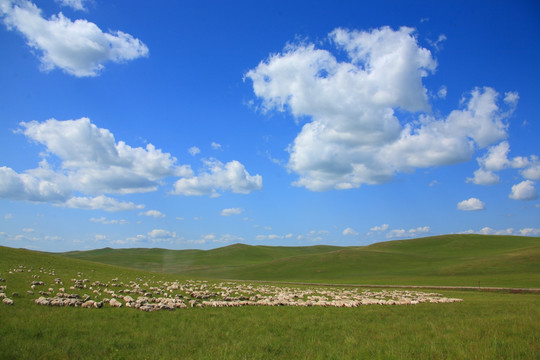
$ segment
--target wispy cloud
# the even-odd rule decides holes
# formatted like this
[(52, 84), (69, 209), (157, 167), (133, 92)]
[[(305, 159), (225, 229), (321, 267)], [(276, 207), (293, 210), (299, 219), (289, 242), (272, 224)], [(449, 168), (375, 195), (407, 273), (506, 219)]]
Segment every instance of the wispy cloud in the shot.
[(240, 208), (228, 208), (222, 210), (221, 213), (222, 216), (226, 216), (239, 215), (243, 213), (244, 211), (244, 209)]
[(110, 219), (110, 220), (105, 217), (95, 218), (93, 217), (89, 219), (91, 222), (105, 224), (109, 225), (110, 224), (115, 224), (122, 225), (129, 224), (129, 222), (127, 220), (123, 219)]

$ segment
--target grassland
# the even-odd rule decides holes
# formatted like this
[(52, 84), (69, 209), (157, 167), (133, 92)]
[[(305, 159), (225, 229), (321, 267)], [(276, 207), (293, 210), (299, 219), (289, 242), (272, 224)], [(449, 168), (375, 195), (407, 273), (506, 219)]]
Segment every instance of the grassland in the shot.
[[(137, 279), (143, 280), (183, 281), (197, 273), (181, 270), (177, 274), (153, 272), (44, 253), (0, 247), (0, 277), (5, 278), (6, 293), (18, 292), (14, 306), (0, 305), (0, 358), (6, 359), (352, 359), (540, 359), (540, 295), (524, 294), (440, 291), (444, 296), (462, 298), (464, 302), (447, 304), (420, 304), (412, 306), (363, 306), (355, 308), (279, 307), (193, 308), (148, 313), (128, 308), (118, 309), (106, 306), (100, 309), (37, 306), (32, 301), (35, 296), (26, 293), (35, 274), (48, 285), (57, 277), (64, 279), (86, 277), (91, 281), (109, 281), (114, 278), (127, 282)], [(501, 261), (501, 268), (494, 267), (493, 278), (504, 275), (509, 279), (531, 279), (518, 284), (535, 284), (538, 274), (536, 250), (539, 238), (470, 237), (442, 238), (376, 244), (368, 247), (371, 253), (384, 255), (370, 262), (379, 269), (367, 275), (339, 278), (339, 271), (348, 267), (322, 261), (342, 260), (346, 264), (356, 264), (356, 270), (367, 268), (353, 255), (367, 252), (361, 248), (312, 248), (313, 254), (302, 255), (301, 249), (274, 249), (269, 256), (265, 248), (259, 249), (260, 259), (248, 258), (254, 247), (236, 246), (220, 249), (224, 267), (213, 251), (204, 252), (194, 251), (201, 258), (190, 262), (203, 275), (213, 274), (220, 266), (247, 276), (250, 269), (288, 263), (289, 267), (281, 271), (282, 280), (305, 279), (310, 271), (322, 270), (333, 276), (316, 278), (342, 282), (359, 279), (405, 281), (426, 281), (428, 268), (422, 260), (412, 260), (414, 266), (387, 262), (388, 274), (382, 274), (381, 259), (397, 260), (406, 254), (415, 254), (419, 259), (432, 258), (431, 268), (440, 271), (431, 277), (434, 282), (438, 275), (447, 281), (490, 273), (490, 264)], [(174, 264), (174, 260), (163, 260), (163, 250), (148, 251), (162, 254), (147, 258), (136, 255), (139, 250), (129, 250), (135, 253), (133, 261), (142, 269), (144, 262), (155, 262), (154, 270)], [(295, 275), (294, 260), (304, 266), (313, 265)], [(401, 265), (406, 272), (396, 280), (392, 278)], [(94, 253), (97, 257), (117, 251), (106, 249)], [(111, 262), (129, 265), (124, 252), (122, 261), (111, 258)], [(510, 271), (511, 259), (515, 261), (518, 270)], [(25, 271), (8, 273), (22, 264)], [(469, 240), (469, 246), (464, 249), (463, 240)], [(444, 265), (436, 264), (437, 259), (444, 259)], [(239, 262), (229, 252), (238, 254)], [(531, 256), (519, 255), (531, 251)]]
[(186, 277), (255, 280), (266, 280), (332, 283), (366, 284), (420, 285), (481, 286), (522, 287), (540, 288), (540, 238), (533, 237), (467, 235), (447, 235), (434, 237), (379, 243), (361, 247), (338, 247), (324, 246), (302, 247), (283, 247), (251, 246), (239, 244), (208, 251), (188, 250), (179, 251), (159, 249), (105, 249), (83, 252), (74, 252), (61, 254), (69, 257), (178, 275)]

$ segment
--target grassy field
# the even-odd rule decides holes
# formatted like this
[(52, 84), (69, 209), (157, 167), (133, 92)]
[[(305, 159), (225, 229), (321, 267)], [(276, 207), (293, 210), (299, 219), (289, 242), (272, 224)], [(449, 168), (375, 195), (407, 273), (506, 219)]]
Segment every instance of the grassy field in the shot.
[[(39, 294), (28, 295), (29, 284), (38, 278), (46, 283), (44, 287), (54, 286), (54, 278), (60, 278), (66, 283), (71, 279), (87, 278), (89, 283), (96, 281), (110, 281), (114, 278), (127, 283), (131, 281), (186, 281), (186, 276), (152, 272), (25, 250), (0, 247), (0, 277), (6, 280), (0, 284), (8, 287), (5, 291), (16, 303), (12, 306), (0, 304), (0, 351), (3, 359), (267, 359), (540, 359), (540, 295), (528, 294), (488, 293), (469, 291), (438, 291), (445, 296), (461, 298), (464, 302), (444, 304), (425, 303), (407, 306), (387, 306), (373, 305), (354, 308), (288, 307), (191, 308), (147, 313), (135, 309), (104, 306), (100, 309), (39, 306), (32, 302)], [(425, 256), (479, 259), (479, 252), (486, 259), (483, 239), (479, 238), (466, 251), (458, 249), (459, 242), (445, 241), (448, 250), (428, 250), (433, 240), (420, 239), (424, 244), (401, 242), (372, 245), (370, 251), (398, 255), (425, 249)], [(510, 245), (502, 238), (494, 238), (490, 257), (519, 253), (519, 248), (535, 248), (539, 238), (512, 238), (514, 245)], [(321, 248), (312, 249), (314, 254), (288, 256), (287, 249), (275, 249), (273, 260), (262, 250), (261, 261), (254, 261), (249, 267), (271, 262), (322, 256), (334, 253), (336, 249)], [(514, 272), (510, 276), (526, 278), (536, 268), (527, 264), (524, 273)], [(248, 256), (253, 248), (236, 246), (233, 251), (245, 251), (240, 257)], [(449, 261), (438, 269), (459, 265), (461, 261)], [(217, 261), (209, 257), (207, 266), (217, 266)], [(75, 289), (80, 294), (88, 293), (88, 289)], [(223, 248), (222, 256), (228, 252), (230, 248)], [(13, 297), (12, 292), (18, 292), (19, 296)], [(296, 276), (292, 272), (288, 280)], [(424, 274), (416, 279), (425, 279)]]
[(238, 244), (208, 251), (196, 250), (179, 251), (159, 249), (105, 249), (83, 252), (64, 253), (64, 256), (196, 278), (213, 278), (361, 284), (427, 285), (526, 287), (540, 288), (540, 237), (465, 235), (447, 235), (443, 236), (380, 243), (359, 247), (336, 247), (324, 246), (302, 247), (283, 247), (251, 246)]

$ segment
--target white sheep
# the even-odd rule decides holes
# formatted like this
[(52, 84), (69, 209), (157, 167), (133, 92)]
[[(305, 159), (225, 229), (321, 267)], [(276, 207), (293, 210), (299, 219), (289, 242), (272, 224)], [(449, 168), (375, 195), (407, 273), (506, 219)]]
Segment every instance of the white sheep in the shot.
[(114, 307), (118, 307), (118, 308), (122, 307), (122, 303), (114, 298), (112, 298), (109, 303), (110, 306)]
[(2, 303), (8, 305), (12, 305), (14, 304), (13, 300), (8, 298), (4, 298), (2, 301)]

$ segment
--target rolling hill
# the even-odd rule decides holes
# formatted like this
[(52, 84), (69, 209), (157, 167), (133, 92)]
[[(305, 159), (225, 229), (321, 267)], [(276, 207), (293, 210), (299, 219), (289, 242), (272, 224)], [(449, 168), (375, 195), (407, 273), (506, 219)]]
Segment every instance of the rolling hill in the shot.
[(67, 257), (151, 271), (180, 275), (184, 277), (247, 280), (263, 280), (362, 284), (429, 285), (540, 287), (540, 237), (532, 237), (473, 235), (445, 235), (433, 237), (377, 243), (368, 246), (352, 247), (319, 246), (303, 247), (277, 247), (237, 244), (211, 250), (122, 249), (104, 249), (63, 253), (58, 255)]

